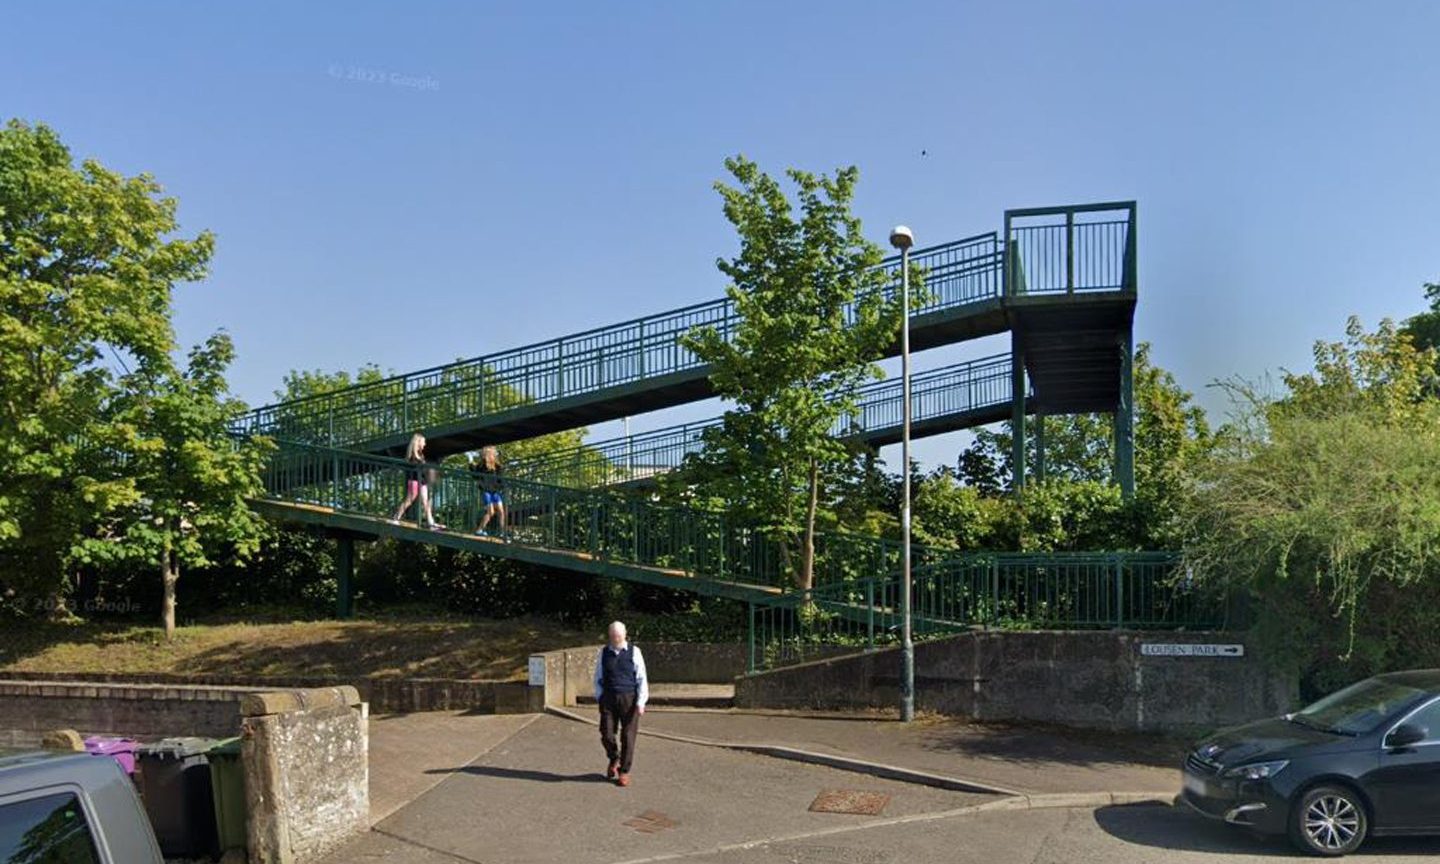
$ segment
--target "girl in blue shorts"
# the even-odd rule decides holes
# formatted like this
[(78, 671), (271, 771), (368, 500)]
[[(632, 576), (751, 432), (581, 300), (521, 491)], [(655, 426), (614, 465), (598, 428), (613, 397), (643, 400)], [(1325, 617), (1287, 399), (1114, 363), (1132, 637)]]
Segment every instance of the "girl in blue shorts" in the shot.
[(489, 446), (481, 451), (480, 459), (474, 466), (485, 512), (475, 532), (480, 535), (487, 535), (487, 527), (493, 518), (497, 519), (497, 533), (504, 537), (506, 530), (506, 516), (503, 495), (503, 465), (495, 447)]

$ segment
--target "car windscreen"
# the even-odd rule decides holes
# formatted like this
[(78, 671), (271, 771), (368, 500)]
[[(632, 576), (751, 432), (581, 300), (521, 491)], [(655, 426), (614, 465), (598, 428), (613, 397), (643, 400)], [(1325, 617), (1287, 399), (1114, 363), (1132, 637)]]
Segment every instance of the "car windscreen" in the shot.
[(60, 793), (0, 805), (0, 864), (31, 864), (36, 861), (45, 864), (94, 864), (99, 860), (82, 807), (74, 794)]
[(1422, 689), (1379, 678), (1371, 678), (1347, 687), (1308, 706), (1292, 716), (1302, 723), (1341, 733), (1355, 735), (1370, 733), (1398, 711), (1413, 705), (1427, 693)]

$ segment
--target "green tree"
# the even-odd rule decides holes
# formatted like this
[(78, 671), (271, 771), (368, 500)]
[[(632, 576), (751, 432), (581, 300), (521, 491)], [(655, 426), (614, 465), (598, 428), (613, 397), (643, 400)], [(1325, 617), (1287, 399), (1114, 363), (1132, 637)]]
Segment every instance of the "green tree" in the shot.
[(376, 384), (389, 376), (375, 364), (371, 363), (360, 366), (353, 375), (346, 371), (326, 372), (322, 370), (292, 370), (286, 374), (282, 382), (282, 387), (274, 392), (275, 399), (279, 402), (298, 400), (343, 390), (355, 386)]
[(777, 540), (796, 584), (807, 589), (813, 585), (818, 511), (836, 480), (855, 467), (854, 453), (829, 433), (838, 419), (856, 413), (855, 388), (880, 374), (872, 361), (896, 338), (900, 319), (898, 297), (887, 291), (893, 277), (881, 270), (882, 250), (864, 237), (850, 208), (859, 171), (850, 166), (829, 177), (792, 169), (785, 173), (796, 189), (793, 205), (781, 183), (741, 155), (725, 161), (736, 185), (717, 183), (726, 216), (740, 236), (739, 255), (717, 261), (738, 316), (727, 333), (712, 327), (698, 328), (685, 338), (685, 345), (710, 366), (715, 391), (733, 404), (717, 427), (705, 432), (702, 452), (691, 455), (671, 482), (723, 503)]
[(1408, 318), (1400, 330), (1410, 338), (1411, 342), (1419, 349), (1435, 348), (1440, 350), (1440, 282), (1424, 284), (1424, 293), (1429, 306), (1428, 310)]
[(1316, 343), (1314, 371), (1283, 375), (1284, 392), (1277, 399), (1239, 381), (1228, 385), (1238, 404), (1237, 420), (1222, 431), (1221, 444), (1201, 475), (1189, 511), (1187, 552), (1197, 577), (1248, 592), (1259, 604), (1258, 624), (1272, 646), (1322, 688), (1411, 659), (1432, 664), (1440, 659), (1440, 645), (1434, 635), (1440, 622), (1434, 601), (1440, 590), (1440, 400), (1435, 399), (1435, 349), (1419, 350), (1388, 320), (1370, 333), (1352, 318), (1344, 341)]
[(205, 231), (189, 239), (177, 237), (176, 204), (148, 174), (126, 178), (89, 159), (76, 166), (69, 151), (49, 127), (12, 120), (0, 131), (0, 573), (0, 603), (31, 608), (26, 601), (36, 597), (62, 598), (76, 547), (93, 525), (129, 495), (127, 482), (113, 470), (113, 455), (95, 446), (110, 437), (108, 404), (117, 394), (116, 376), (126, 365), (163, 363), (175, 344), (169, 317), (174, 284), (203, 277), (212, 252), (213, 238)]
[(229, 395), (224, 373), (235, 356), (231, 340), (221, 332), (190, 352), (186, 369), (176, 368), (167, 356), (144, 364), (125, 378), (126, 392), (115, 402), (114, 436), (106, 443), (123, 457), (123, 475), (131, 494), (107, 516), (98, 535), (81, 546), (92, 561), (121, 560), (157, 568), (163, 585), (162, 618), (167, 638), (175, 631), (176, 586), (183, 569), (208, 567), (220, 555), (242, 560), (255, 552), (263, 535), (262, 519), (249, 508), (247, 500), (261, 493), (260, 473), (270, 446), (264, 439), (234, 440), (228, 430), (246, 406)]

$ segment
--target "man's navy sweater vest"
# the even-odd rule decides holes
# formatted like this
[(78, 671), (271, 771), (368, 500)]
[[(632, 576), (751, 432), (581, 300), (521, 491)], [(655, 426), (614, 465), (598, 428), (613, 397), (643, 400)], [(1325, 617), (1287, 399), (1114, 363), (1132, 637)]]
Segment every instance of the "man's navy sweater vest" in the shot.
[(605, 693), (636, 693), (638, 689), (638, 680), (632, 646), (628, 644), (625, 649), (617, 652), (607, 647), (603, 653), (602, 666), (602, 685)]

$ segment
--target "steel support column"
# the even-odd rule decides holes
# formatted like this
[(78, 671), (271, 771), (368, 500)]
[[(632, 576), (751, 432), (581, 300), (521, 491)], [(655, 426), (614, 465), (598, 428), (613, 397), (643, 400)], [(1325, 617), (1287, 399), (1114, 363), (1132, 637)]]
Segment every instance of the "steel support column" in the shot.
[(1026, 394), (1024, 354), (1019, 335), (1012, 331), (1011, 340), (1012, 372), (1012, 416), (1011, 420), (1012, 432), (1012, 489), (1017, 492), (1024, 488), (1026, 469), (1026, 429), (1025, 398)]
[(336, 559), (337, 588), (336, 613), (338, 618), (347, 619), (351, 617), (353, 612), (352, 596), (354, 567), (355, 541), (350, 537), (337, 538)]
[(1133, 345), (1133, 330), (1128, 328), (1120, 335), (1118, 347), (1120, 354), (1120, 376), (1117, 408), (1114, 418), (1114, 451), (1115, 479), (1126, 499), (1132, 498), (1135, 490), (1134, 441)]

